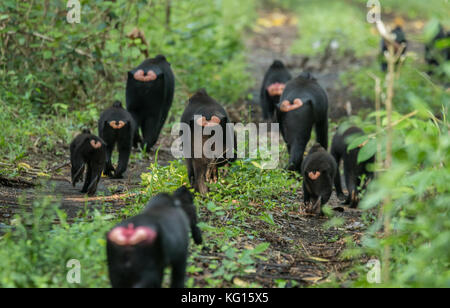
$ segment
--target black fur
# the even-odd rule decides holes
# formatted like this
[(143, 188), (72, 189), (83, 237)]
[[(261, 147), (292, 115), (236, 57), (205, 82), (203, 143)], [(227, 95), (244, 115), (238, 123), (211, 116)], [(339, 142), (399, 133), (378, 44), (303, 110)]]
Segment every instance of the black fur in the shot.
[[(121, 102), (115, 102), (112, 107), (102, 113), (98, 122), (98, 127), (99, 135), (105, 142), (107, 146), (106, 149), (107, 158), (106, 162), (105, 173), (108, 176), (113, 176), (114, 171), (114, 178), (122, 178), (127, 168), (132, 148), (133, 138), (136, 128), (135, 122), (130, 113), (123, 108)], [(119, 161), (117, 169), (115, 171), (111, 159), (112, 153), (116, 145), (119, 152)], [(112, 120), (117, 122), (122, 121), (126, 124), (122, 129), (113, 129), (109, 124)]]
[[(170, 109), (173, 101), (175, 85), (175, 81), (173, 73), (169, 64), (164, 56), (159, 55), (155, 58), (146, 60), (136, 68), (128, 73), (128, 78), (126, 90), (126, 99), (127, 109), (135, 120), (137, 127), (141, 129), (143, 136), (143, 145), (149, 152), (157, 141)], [(151, 82), (142, 82), (134, 79), (134, 73), (142, 69), (146, 74), (149, 70), (153, 70), (158, 76), (156, 80)], [(136, 130), (134, 145), (136, 148), (140, 140), (138, 128)]]
[[(189, 125), (191, 132), (191, 141), (190, 139), (191, 149), (190, 157), (185, 159), (187, 166), (189, 179), (191, 184), (196, 190), (202, 194), (206, 194), (208, 191), (205, 181), (216, 182), (218, 178), (218, 168), (223, 166), (230, 162), (235, 161), (236, 138), (233, 131), (228, 128), (226, 124), (230, 122), (226, 111), (219, 103), (209, 96), (205, 90), (200, 90), (190, 98), (189, 102), (181, 118), (181, 122)], [(220, 125), (225, 133), (223, 137), (223, 145), (224, 153), (215, 159), (208, 158), (202, 155), (202, 158), (194, 158), (194, 151), (195, 147), (203, 146), (211, 136), (203, 136), (201, 144), (194, 143), (194, 136), (195, 116), (204, 116), (208, 121), (214, 116), (218, 117), (221, 121)], [(234, 138), (234, 149), (229, 149), (226, 147), (227, 143), (227, 138)]]
[[(357, 207), (359, 202), (358, 187), (360, 187), (361, 181), (361, 176), (365, 175), (366, 181), (364, 186), (373, 178), (374, 174), (370, 171), (368, 171), (368, 164), (375, 164), (375, 156), (364, 162), (358, 164), (357, 160), (360, 149), (359, 147), (348, 152), (348, 146), (351, 140), (357, 136), (363, 136), (364, 132), (360, 129), (356, 127), (351, 127), (342, 134), (338, 132), (333, 138), (331, 152), (337, 164), (337, 174), (335, 181), (336, 192), (339, 198), (346, 199), (345, 204), (349, 205), (353, 208)], [(349, 194), (346, 198), (343, 193), (342, 189), (340, 173), (339, 169), (341, 160), (343, 160), (345, 181)]]
[(191, 229), (195, 244), (201, 244), (202, 240), (201, 232), (198, 228), (196, 211), (191, 193), (183, 186), (172, 195), (160, 194), (153, 198), (142, 213), (119, 224), (113, 228), (126, 227), (131, 224), (137, 227), (149, 227), (157, 232), (156, 240), (152, 244), (141, 243), (134, 246), (120, 246), (110, 241), (107, 234), (107, 256), (109, 275), (112, 287), (117, 288), (160, 288), (162, 284), (164, 269), (170, 265), (172, 271), (171, 288), (184, 288), (189, 241), (189, 229)]
[(263, 112), (263, 117), (265, 121), (273, 121), (276, 107), (280, 100), (280, 96), (270, 96), (267, 90), (267, 87), (275, 83), (281, 83), (285, 84), (292, 79), (292, 76), (288, 70), (282, 62), (278, 60), (275, 60), (266, 73), (262, 85), (260, 97), (260, 101)]
[[(439, 31), (431, 41), (426, 44), (425, 49), (425, 59), (428, 65), (432, 67), (433, 66), (438, 66), (442, 63), (450, 60), (450, 46), (442, 49), (437, 49), (436, 45), (439, 41), (450, 38), (450, 32), (446, 33), (442, 25), (439, 25)], [(428, 72), (430, 75), (434, 73), (431, 67)]]
[[(333, 185), (337, 169), (336, 163), (334, 159), (320, 144), (316, 144), (312, 148), (302, 164), (303, 188), (305, 205), (312, 202), (312, 212), (319, 215), (323, 215), (322, 208), (330, 199), (333, 189)], [(309, 174), (311, 172), (320, 172), (319, 178), (315, 180), (310, 179)]]
[[(315, 78), (310, 73), (303, 73), (298, 77), (288, 82), (278, 105), (277, 114), (278, 121), (280, 124), (282, 134), (284, 139), (287, 144), (290, 157), (288, 168), (289, 170), (301, 173), (301, 167), (306, 146), (311, 137), (312, 128), (314, 125), (318, 141), (326, 150), (328, 147), (328, 98), (324, 89), (320, 86)], [(281, 104), (285, 99), (292, 103), (296, 98), (300, 98), (304, 104), (301, 108), (286, 113), (279, 110)]]
[[(407, 42), (406, 36), (402, 28), (403, 27), (398, 26), (393, 30), (392, 29), (391, 34), (394, 34), (396, 38), (395, 37), (395, 41), (399, 44), (403, 44), (406, 46), (405, 47), (402, 52), (402, 55), (406, 54), (407, 50), (408, 40)], [(381, 60), (381, 68), (383, 72), (386, 72), (387, 70), (388, 65), (386, 61), (385, 54), (388, 50), (388, 46), (386, 40), (385, 42), (384, 37), (381, 41), (381, 56), (380, 54)]]
[[(81, 182), (86, 166), (87, 168), (85, 182), (81, 192), (90, 195), (94, 195), (96, 192), (98, 184), (101, 178), (102, 173), (105, 167), (106, 155), (106, 146), (103, 140), (96, 136), (91, 134), (89, 130), (85, 130), (74, 139), (70, 145), (71, 169), (71, 173), (72, 183), (74, 187), (80, 180)], [(99, 142), (103, 145), (98, 149), (94, 149), (91, 144), (92, 139), (96, 142)]]

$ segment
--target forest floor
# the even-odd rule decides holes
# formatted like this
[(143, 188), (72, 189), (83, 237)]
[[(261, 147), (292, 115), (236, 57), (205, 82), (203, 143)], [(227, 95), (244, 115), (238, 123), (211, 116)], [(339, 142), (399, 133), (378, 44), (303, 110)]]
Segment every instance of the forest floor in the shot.
[[(338, 274), (350, 265), (351, 261), (342, 259), (340, 254), (346, 247), (345, 239), (351, 238), (356, 245), (360, 240), (365, 226), (362, 220), (360, 210), (344, 209), (334, 193), (329, 204), (345, 222), (341, 227), (325, 229), (323, 225), (328, 219), (311, 217), (302, 211), (290, 212), (275, 209), (272, 213), (273, 219), (279, 227), (276, 232), (270, 231), (260, 231), (260, 240), (271, 244), (266, 252), (267, 260), (258, 264), (255, 272), (244, 277), (266, 287), (274, 287), (279, 279), (290, 280), (309, 285), (325, 281), (331, 273)], [(372, 102), (361, 100), (352, 96), (351, 89), (342, 86), (339, 81), (339, 72), (353, 66), (361, 66), (374, 59), (356, 59), (352, 52), (338, 58), (330, 49), (325, 54), (312, 57), (290, 55), (289, 51), (292, 44), (299, 34), (297, 25), (289, 22), (291, 17), (287, 14), (287, 22), (281, 25), (267, 27), (261, 26), (252, 33), (246, 44), (251, 72), (256, 82), (251, 92), (253, 99), (235, 104), (228, 108), (232, 121), (239, 121), (244, 115), (247, 119), (251, 110), (250, 118), (257, 122), (262, 118), (259, 106), (259, 88), (263, 75), (274, 59), (282, 59), (295, 75), (304, 70), (312, 71), (329, 94), (330, 100), (330, 116), (333, 121), (356, 112), (361, 108), (371, 108)], [(23, 205), (26, 210), (39, 195), (51, 195), (60, 201), (62, 209), (68, 213), (69, 221), (87, 209), (104, 209), (108, 212), (117, 212), (123, 207), (132, 203), (140, 187), (142, 173), (149, 172), (148, 168), (155, 158), (155, 153), (144, 159), (136, 152), (131, 160), (126, 178), (122, 180), (103, 178), (99, 185), (98, 196), (88, 198), (79, 193), (80, 187), (73, 187), (70, 182), (70, 167), (67, 163), (69, 158), (54, 160), (53, 169), (47, 172), (49, 176), (45, 182), (41, 183), (37, 176), (38, 171), (34, 167), (26, 168), (20, 177), (12, 179), (0, 178), (0, 230), (8, 224), (13, 217), (21, 211)], [(174, 159), (169, 151), (172, 140), (172, 136), (162, 135), (156, 148), (160, 147), (158, 155), (158, 163), (163, 166)], [(205, 268), (208, 259), (221, 257), (211, 253), (195, 259), (197, 266)], [(282, 197), (290, 200), (297, 208), (302, 208), (302, 194), (293, 197), (287, 190), (286, 195)], [(28, 166), (37, 166), (40, 157), (31, 155), (27, 162)], [(280, 13), (260, 12), (261, 18), (269, 19)], [(206, 281), (199, 276), (195, 276), (195, 286), (202, 286)], [(267, 229), (262, 221), (250, 227), (260, 230)], [(241, 242), (242, 250), (249, 245), (254, 247), (255, 243)], [(202, 208), (198, 210), (206, 217), (206, 209)], [(68, 154), (68, 145), (64, 149)]]

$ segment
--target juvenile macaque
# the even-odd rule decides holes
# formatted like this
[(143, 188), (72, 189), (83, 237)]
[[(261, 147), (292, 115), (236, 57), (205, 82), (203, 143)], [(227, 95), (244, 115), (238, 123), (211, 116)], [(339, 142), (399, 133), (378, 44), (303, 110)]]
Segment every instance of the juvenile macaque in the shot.
[(313, 146), (303, 162), (302, 168), (304, 200), (306, 206), (311, 203), (311, 207), (307, 210), (314, 214), (323, 215), (322, 208), (329, 200), (332, 194), (334, 181), (336, 176), (337, 167), (334, 159), (319, 143)]
[(71, 173), (72, 183), (74, 187), (83, 177), (85, 169), (87, 169), (84, 185), (81, 192), (89, 195), (93, 195), (96, 193), (98, 184), (101, 178), (102, 173), (105, 167), (106, 155), (106, 147), (104, 141), (100, 138), (91, 134), (89, 130), (83, 130), (83, 132), (74, 139), (70, 145)]
[[(130, 113), (123, 108), (121, 102), (115, 102), (112, 107), (103, 112), (100, 117), (98, 124), (99, 136), (105, 141), (107, 158), (106, 162), (105, 175), (114, 177), (115, 178), (122, 178), (127, 168), (132, 147), (134, 134), (136, 129), (135, 123)], [(119, 161), (117, 169), (114, 169), (111, 159), (113, 150), (117, 146), (119, 153)]]

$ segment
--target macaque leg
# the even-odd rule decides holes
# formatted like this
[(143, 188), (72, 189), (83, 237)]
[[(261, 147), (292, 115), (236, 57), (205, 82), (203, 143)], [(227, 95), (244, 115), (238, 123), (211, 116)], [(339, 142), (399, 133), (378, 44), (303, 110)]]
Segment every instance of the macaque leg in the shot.
[(123, 174), (127, 169), (128, 164), (130, 155), (131, 153), (131, 148), (127, 146), (124, 146), (120, 147), (119, 145), (119, 161), (117, 169), (115, 173), (115, 178), (119, 179), (123, 178)]
[(195, 187), (195, 174), (193, 164), (193, 159), (186, 159), (187, 171), (189, 180), (192, 187)]
[(207, 182), (211, 183), (211, 184), (219, 182), (218, 181), (218, 169), (217, 165), (213, 163), (208, 167), (207, 176), (206, 178)]
[(111, 161), (112, 159), (112, 153), (114, 148), (114, 144), (108, 143), (107, 147), (106, 148), (106, 158), (107, 156), (105, 171), (105, 175), (111, 177), (113, 172), (115, 171)]
[(171, 288), (184, 288), (185, 283), (186, 269), (186, 258), (180, 258), (180, 260), (172, 264)]
[(193, 163), (195, 178), (195, 186), (194, 184), (195, 189), (203, 195), (205, 195), (208, 193), (208, 189), (206, 185), (206, 181), (207, 165), (204, 161), (200, 160), (194, 160), (194, 165)]
[(96, 165), (91, 168), (91, 182), (87, 189), (87, 192), (90, 196), (95, 194), (96, 193), (98, 184), (101, 178), (102, 173), (103, 169), (103, 166), (99, 165)]
[(321, 146), (327, 150), (328, 148), (328, 122), (326, 121), (322, 122), (319, 122), (315, 124), (315, 128), (317, 137), (317, 141)]
[(337, 164), (336, 177), (335, 175), (334, 183), (337, 195), (340, 200), (344, 200), (345, 198), (345, 196), (342, 190), (341, 176), (340, 169), (340, 162), (341, 160), (339, 156), (335, 153), (333, 153), (333, 155)]
[(156, 123), (159, 123), (159, 119), (156, 117), (151, 117), (153, 118), (148, 118), (144, 120), (144, 124), (142, 128), (144, 144), (145, 147), (146, 145), (146, 152), (150, 152), (151, 148), (155, 145), (158, 139), (158, 136), (159, 132), (157, 129), (158, 127)]
[(306, 205), (310, 202), (311, 198), (310, 194), (307, 188), (307, 186), (305, 182), (305, 178), (303, 181), (304, 203)]
[(347, 205), (352, 205), (352, 200), (354, 200), (357, 195), (357, 187), (356, 187), (354, 171), (350, 169), (350, 166), (345, 166), (345, 164), (344, 163), (345, 178), (346, 184), (348, 191), (348, 195), (346, 200), (344, 204)]
[(294, 145), (292, 145), (290, 153), (290, 158), (288, 168), (288, 170), (292, 171), (296, 171), (300, 173), (301, 173), (301, 169), (304, 153), (306, 146), (306, 142), (301, 141), (301, 142), (297, 141)]
[(88, 189), (91, 183), (92, 177), (92, 169), (90, 165), (91, 164), (88, 164), (87, 169), (86, 176), (83, 188), (82, 187), (81, 193), (87, 193), (88, 191)]

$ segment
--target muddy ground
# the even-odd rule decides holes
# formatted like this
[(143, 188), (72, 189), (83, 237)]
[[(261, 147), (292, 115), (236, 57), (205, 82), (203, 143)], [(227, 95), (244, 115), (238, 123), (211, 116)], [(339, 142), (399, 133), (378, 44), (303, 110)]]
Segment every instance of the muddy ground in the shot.
[[(255, 281), (266, 287), (274, 287), (277, 279), (295, 280), (303, 284), (313, 284), (324, 281), (333, 273), (337, 274), (349, 266), (350, 262), (341, 259), (340, 254), (345, 248), (344, 238), (349, 237), (358, 244), (364, 228), (359, 210), (346, 210), (337, 214), (345, 219), (345, 224), (339, 228), (324, 229), (322, 224), (328, 220), (311, 217), (301, 211), (288, 213), (276, 210), (272, 213), (275, 221), (280, 228), (278, 233), (261, 231), (259, 242), (269, 242), (271, 246), (267, 252), (268, 260), (257, 265), (257, 272), (241, 278), (250, 282)], [(287, 24), (276, 27), (263, 28), (252, 34), (246, 44), (250, 66), (249, 70), (254, 77), (255, 84), (251, 91), (253, 97), (252, 101), (238, 102), (228, 110), (233, 121), (238, 121), (243, 115), (247, 118), (250, 105), (252, 121), (261, 121), (261, 112), (259, 106), (259, 88), (265, 71), (275, 59), (283, 60), (295, 75), (304, 70), (312, 71), (324, 88), (328, 91), (330, 99), (330, 116), (332, 120), (337, 120), (363, 108), (371, 108), (373, 102), (360, 100), (352, 96), (351, 89), (343, 87), (339, 80), (339, 73), (352, 67), (365, 65), (375, 59), (356, 59), (350, 51), (343, 57), (338, 58), (331, 52), (313, 57), (294, 56), (289, 54), (290, 46), (299, 34), (296, 25)], [(140, 174), (148, 171), (149, 164), (154, 161), (154, 152), (147, 159), (132, 159), (126, 179), (120, 180), (103, 179), (100, 184), (98, 196), (89, 198), (81, 195), (79, 191), (80, 187), (73, 187), (70, 182), (70, 166), (66, 164), (68, 157), (64, 159), (58, 158), (49, 172), (50, 177), (41, 186), (32, 167), (19, 177), (12, 179), (0, 178), (0, 229), (5, 228), (14, 215), (21, 211), (20, 203), (27, 208), (40, 194), (54, 196), (61, 201), (61, 208), (67, 212), (71, 220), (87, 208), (92, 209), (106, 207), (107, 211), (116, 212), (131, 202), (140, 185)], [(162, 136), (157, 147), (161, 146), (158, 162), (163, 166), (173, 159), (169, 149), (172, 138), (168, 136)], [(207, 268), (208, 259), (221, 257), (217, 254), (201, 255), (196, 261), (198, 266)], [(281, 196), (301, 208), (301, 196), (292, 196), (286, 188), (286, 196)], [(330, 202), (331, 207), (342, 210), (340, 202), (334, 194)], [(200, 286), (204, 285), (204, 278), (197, 276), (195, 285)], [(265, 230), (266, 226), (262, 223), (251, 227), (260, 230)], [(37, 162), (31, 157), (27, 163), (31, 166), (37, 166)], [(255, 243), (242, 242), (242, 250), (247, 246)], [(261, 16), (267, 17), (268, 12), (260, 12)], [(207, 209), (200, 209), (203, 215), (207, 214)], [(419, 50), (420, 46), (412, 45)]]

